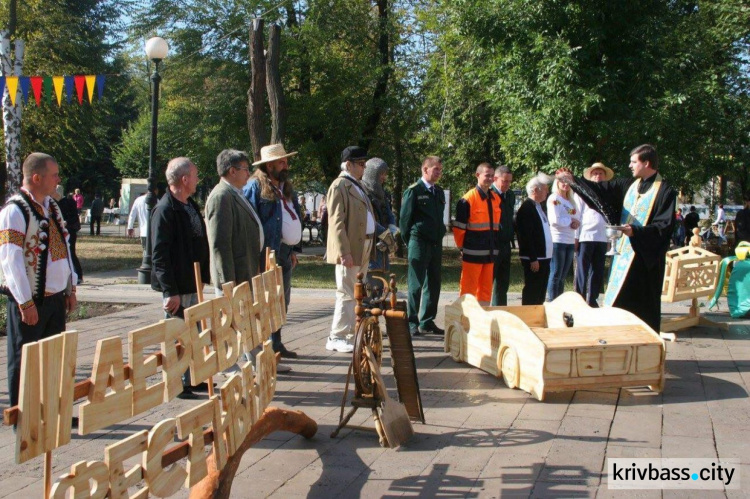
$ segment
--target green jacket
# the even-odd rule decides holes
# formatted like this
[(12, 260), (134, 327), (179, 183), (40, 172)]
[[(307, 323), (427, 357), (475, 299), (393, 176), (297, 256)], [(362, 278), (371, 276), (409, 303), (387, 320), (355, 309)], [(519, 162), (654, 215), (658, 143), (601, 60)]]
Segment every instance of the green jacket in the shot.
[(441, 243), (446, 232), (446, 228), (443, 222), (443, 215), (446, 201), (444, 190), (435, 184), (435, 195), (431, 194), (423, 181), (419, 180), (407, 188), (403, 195), (400, 213), (399, 226), (402, 238), (407, 246), (411, 237), (435, 244)]
[[(505, 195), (505, 199), (501, 199), (501, 225), (500, 230), (498, 233), (498, 242), (511, 242), (514, 238), (514, 221), (515, 195), (512, 189), (508, 189)], [(493, 185), (491, 188), (495, 193), (500, 194), (499, 190)]]

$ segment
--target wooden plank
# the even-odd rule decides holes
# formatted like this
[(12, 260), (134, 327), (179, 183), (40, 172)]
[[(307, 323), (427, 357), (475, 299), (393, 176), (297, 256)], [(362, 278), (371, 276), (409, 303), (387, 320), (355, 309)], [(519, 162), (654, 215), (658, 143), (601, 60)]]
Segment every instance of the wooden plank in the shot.
[(41, 359), (40, 366), (40, 380), (41, 384), (40, 397), (42, 406), (41, 411), (41, 437), (43, 441), (43, 450), (52, 451), (56, 446), (59, 420), (58, 422), (60, 403), (60, 377), (63, 349), (63, 340), (61, 335), (56, 335), (39, 341), (40, 355)]
[(531, 328), (538, 338), (542, 340), (548, 349), (595, 347), (640, 344), (660, 344), (659, 338), (644, 327), (631, 325), (623, 326), (601, 326), (565, 328)]
[(60, 447), (69, 443), (71, 439), (71, 424), (73, 411), (74, 397), (74, 389), (77, 357), (78, 337), (77, 331), (69, 331), (62, 334), (63, 344), (62, 362), (60, 368), (59, 398), (60, 398), (56, 447)]
[(125, 383), (122, 353), (122, 341), (120, 337), (116, 336), (97, 341), (92, 372), (90, 379), (91, 383), (87, 401), (80, 405), (79, 435), (84, 435), (132, 417), (132, 385)]
[(19, 395), (20, 416), (18, 423), (16, 438), (16, 462), (19, 464), (44, 453), (41, 420), (40, 354), (40, 347), (38, 342), (24, 344), (22, 350)]

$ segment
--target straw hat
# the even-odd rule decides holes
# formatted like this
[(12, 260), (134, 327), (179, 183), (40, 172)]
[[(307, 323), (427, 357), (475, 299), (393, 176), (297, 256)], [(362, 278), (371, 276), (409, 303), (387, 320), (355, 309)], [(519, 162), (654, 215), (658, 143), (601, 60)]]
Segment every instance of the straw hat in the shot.
[(262, 147), (260, 152), (261, 156), (260, 160), (253, 163), (253, 167), (254, 166), (284, 158), (292, 156), (298, 154), (295, 152), (287, 153), (284, 148), (283, 144), (273, 144), (266, 146)]
[(607, 181), (611, 180), (614, 176), (614, 171), (602, 163), (598, 162), (585, 169), (583, 175), (586, 180), (591, 180), (591, 172), (596, 169), (600, 169), (605, 172), (605, 176), (604, 180)]

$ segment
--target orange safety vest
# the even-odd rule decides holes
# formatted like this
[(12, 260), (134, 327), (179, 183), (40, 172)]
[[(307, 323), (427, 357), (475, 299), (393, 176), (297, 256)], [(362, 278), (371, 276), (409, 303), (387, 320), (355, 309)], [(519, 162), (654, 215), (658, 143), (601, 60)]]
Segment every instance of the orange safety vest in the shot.
[(463, 261), (473, 263), (493, 263), (498, 254), (497, 235), (500, 228), (501, 212), (500, 198), (489, 189), (486, 194), (478, 186), (468, 192), (458, 201), (456, 209), (456, 217), (453, 223), (453, 232), (456, 245), (463, 251)]

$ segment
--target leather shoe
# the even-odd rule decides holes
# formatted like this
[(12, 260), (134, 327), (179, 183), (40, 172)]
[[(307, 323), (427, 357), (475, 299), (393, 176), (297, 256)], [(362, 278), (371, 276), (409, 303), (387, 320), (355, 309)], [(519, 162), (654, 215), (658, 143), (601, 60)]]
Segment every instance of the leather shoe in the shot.
[(445, 332), (444, 330), (438, 327), (434, 324), (428, 326), (423, 328), (421, 326), (419, 329), (422, 334), (432, 333), (433, 334), (441, 336), (444, 336)]
[(422, 335), (422, 334), (418, 328), (416, 329), (410, 329), (410, 335), (413, 337), (417, 337)]
[(298, 354), (296, 352), (288, 350), (284, 345), (281, 345), (278, 349), (274, 349), (275, 352), (280, 353), (282, 358), (293, 359), (294, 359), (298, 358)]
[[(197, 385), (194, 385), (190, 387), (191, 391), (203, 392), (207, 392), (208, 390), (208, 386), (207, 382), (203, 382)], [(217, 383), (213, 383), (213, 384), (214, 389), (217, 385)]]
[(200, 396), (192, 391), (193, 390), (189, 388), (185, 388), (181, 393), (177, 395), (177, 398), (185, 400), (194, 400), (200, 398)]

